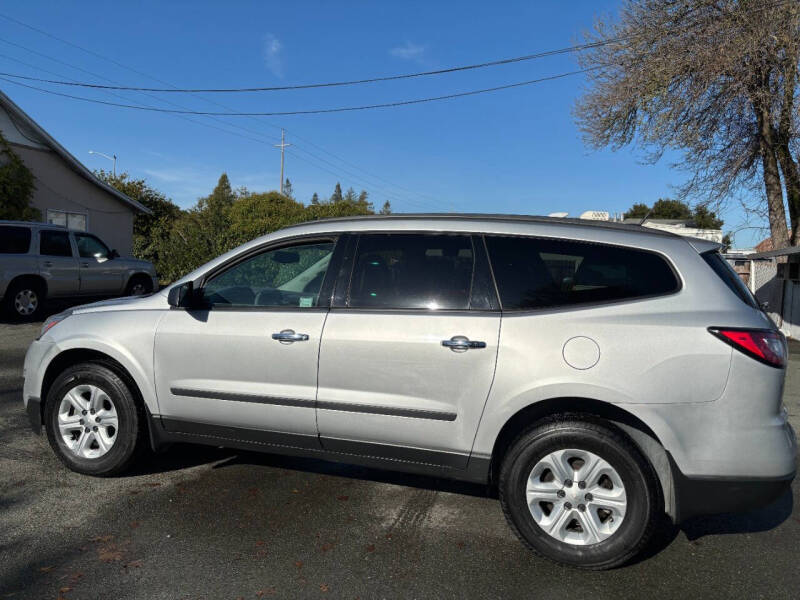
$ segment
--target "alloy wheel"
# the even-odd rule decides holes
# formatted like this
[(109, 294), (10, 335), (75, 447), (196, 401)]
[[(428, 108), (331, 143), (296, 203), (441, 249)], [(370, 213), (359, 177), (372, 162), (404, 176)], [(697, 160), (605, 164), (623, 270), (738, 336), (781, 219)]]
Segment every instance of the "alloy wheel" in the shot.
[(617, 472), (606, 460), (589, 451), (577, 449), (565, 449), (552, 452), (541, 458), (532, 469), (526, 484), (526, 499), (531, 515), (538, 526), (550, 536), (561, 542), (573, 545), (592, 545), (606, 540), (618, 530), (625, 517), (627, 506), (626, 490), (621, 478)]
[(61, 401), (57, 415), (59, 432), (64, 443), (71, 453), (81, 458), (96, 459), (106, 454), (113, 446), (117, 438), (118, 424), (118, 415), (113, 402), (106, 392), (92, 384), (80, 384), (68, 391)]

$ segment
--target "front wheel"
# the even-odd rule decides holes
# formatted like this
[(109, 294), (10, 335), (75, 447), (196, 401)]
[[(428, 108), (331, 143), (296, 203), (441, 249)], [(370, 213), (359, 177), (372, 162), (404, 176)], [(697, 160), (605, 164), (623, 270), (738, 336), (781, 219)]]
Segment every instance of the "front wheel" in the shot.
[(662, 504), (659, 485), (652, 468), (633, 443), (616, 428), (587, 419), (577, 417), (550, 421), (527, 430), (513, 442), (502, 463), (499, 482), (499, 495), (504, 512), (512, 528), (524, 544), (536, 553), (557, 562), (580, 568), (599, 570), (621, 566), (643, 550), (653, 532)]
[(138, 275), (132, 277), (126, 289), (126, 296), (135, 296), (147, 294), (153, 291), (153, 284), (149, 277)]
[(63, 463), (73, 471), (96, 476), (108, 476), (117, 474), (126, 469), (141, 446), (141, 430), (144, 426), (144, 419), (127, 384), (112, 370), (102, 363), (83, 363), (68, 368), (57, 377), (48, 391), (45, 407), (45, 425), (50, 445)]

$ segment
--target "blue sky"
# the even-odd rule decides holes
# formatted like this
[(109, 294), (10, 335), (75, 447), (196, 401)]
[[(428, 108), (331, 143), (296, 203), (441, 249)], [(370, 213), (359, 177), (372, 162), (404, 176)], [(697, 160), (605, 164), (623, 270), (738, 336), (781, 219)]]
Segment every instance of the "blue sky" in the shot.
[[(118, 154), (117, 169), (146, 179), (184, 208), (210, 192), (221, 172), (227, 172), (233, 185), (260, 191), (278, 188), (280, 127), (287, 129), (286, 175), (291, 179), (296, 197), (306, 203), (314, 192), (329, 197), (335, 183), (368, 190), (377, 207), (389, 198), (395, 211), (492, 212), (543, 214), (564, 210), (574, 217), (586, 210), (624, 211), (634, 202), (650, 203), (671, 194), (671, 186), (684, 180), (685, 174), (670, 168), (668, 158), (655, 166), (645, 165), (636, 150), (590, 151), (582, 142), (570, 111), (584, 84), (579, 76), (483, 95), (406, 107), (334, 114), (264, 118), (183, 117), (97, 105), (53, 96), (0, 81), (1, 88), (89, 168), (110, 168), (111, 163), (88, 150)], [(5, 4), (0, 12), (117, 62), (107, 61), (0, 17), (0, 71), (30, 76), (166, 88), (145, 74), (179, 87), (223, 87), (288, 85), (405, 73), (494, 60), (572, 45), (598, 14), (614, 14), (619, 2), (574, 0), (570, 3), (544, 2), (493, 3), (481, 2), (159, 2), (87, 3), (35, 2)], [(338, 88), (265, 93), (191, 96), (175, 94), (112, 93), (44, 85), (50, 89), (116, 102), (168, 107), (164, 100), (192, 110), (281, 111), (391, 102), (496, 86), (576, 70), (574, 59), (566, 55), (486, 69), (403, 81)], [(747, 224), (733, 201), (723, 214), (729, 231)], [(734, 237), (738, 246), (750, 245), (764, 233), (746, 228)]]

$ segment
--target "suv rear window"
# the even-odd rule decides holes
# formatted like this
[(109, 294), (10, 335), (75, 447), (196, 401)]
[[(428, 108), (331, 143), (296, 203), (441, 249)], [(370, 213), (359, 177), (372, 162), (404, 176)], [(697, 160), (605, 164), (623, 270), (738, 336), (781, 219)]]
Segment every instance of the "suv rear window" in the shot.
[(600, 303), (669, 294), (679, 289), (678, 279), (666, 260), (654, 253), (636, 249), (577, 241), (522, 237), (487, 236), (486, 241), (501, 300), (502, 310), (523, 310), (591, 303)]
[(759, 304), (751, 292), (725, 258), (717, 251), (710, 251), (700, 255), (705, 261), (730, 290), (734, 292), (742, 301), (752, 307), (759, 308)]
[(29, 250), (31, 238), (31, 231), (28, 227), (5, 226), (0, 226), (0, 254), (26, 254)]

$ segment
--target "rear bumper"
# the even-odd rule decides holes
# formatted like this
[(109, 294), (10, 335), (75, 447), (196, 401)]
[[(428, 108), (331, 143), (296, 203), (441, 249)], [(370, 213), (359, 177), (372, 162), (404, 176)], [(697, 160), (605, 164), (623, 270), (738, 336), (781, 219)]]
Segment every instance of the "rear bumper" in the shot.
[(672, 470), (676, 506), (675, 522), (679, 523), (694, 516), (741, 512), (766, 506), (789, 490), (795, 475), (795, 470), (786, 476), (771, 478), (717, 477), (689, 477), (683, 474), (669, 454), (670, 465)]

